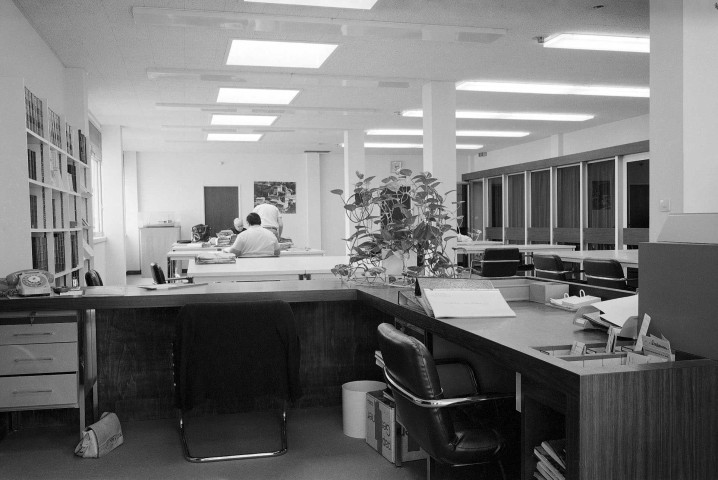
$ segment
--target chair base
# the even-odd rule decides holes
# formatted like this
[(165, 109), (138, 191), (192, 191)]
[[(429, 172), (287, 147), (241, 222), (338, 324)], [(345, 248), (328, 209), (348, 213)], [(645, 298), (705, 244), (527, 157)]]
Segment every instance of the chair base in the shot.
[[(433, 475), (434, 478), (437, 472), (436, 465), (437, 463), (435, 459), (430, 456), (428, 456), (426, 460), (426, 480), (431, 480)], [(501, 460), (492, 460), (494, 461), (485, 462), (478, 464), (469, 464), (472, 465), (481, 465), (496, 464), (501, 480), (507, 480), (505, 470), (503, 464)], [(456, 465), (451, 468), (457, 467), (461, 467), (466, 465)]]
[(275, 451), (257, 452), (229, 455), (207, 456), (196, 456), (192, 455), (189, 449), (184, 422), (183, 412), (180, 411), (179, 425), (184, 457), (187, 461), (195, 463), (205, 463), (221, 461), (238, 460), (272, 457), (282, 455), (286, 453), (288, 449), (287, 434), (287, 406), (285, 402), (281, 415), (281, 424), (280, 428), (281, 442), (281, 448)]

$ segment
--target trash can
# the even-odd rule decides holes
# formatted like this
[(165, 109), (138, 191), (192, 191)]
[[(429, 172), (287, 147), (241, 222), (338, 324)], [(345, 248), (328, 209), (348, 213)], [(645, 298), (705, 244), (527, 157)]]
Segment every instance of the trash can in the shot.
[(343, 432), (346, 436), (365, 439), (366, 435), (366, 396), (367, 392), (386, 389), (386, 385), (384, 382), (367, 380), (349, 382), (342, 385)]

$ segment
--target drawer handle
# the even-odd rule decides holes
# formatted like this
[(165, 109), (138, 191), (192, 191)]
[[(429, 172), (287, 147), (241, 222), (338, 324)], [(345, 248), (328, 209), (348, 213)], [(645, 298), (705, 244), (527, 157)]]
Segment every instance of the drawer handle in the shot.
[(15, 363), (25, 362), (46, 361), (54, 361), (54, 357), (41, 357), (37, 358), (18, 358), (14, 359)]
[(47, 390), (16, 390), (12, 392), (13, 395), (34, 394), (52, 393), (53, 392), (52, 388)]
[(39, 332), (37, 333), (16, 333), (12, 336), (18, 337), (39, 336), (51, 336), (55, 334), (52, 332)]

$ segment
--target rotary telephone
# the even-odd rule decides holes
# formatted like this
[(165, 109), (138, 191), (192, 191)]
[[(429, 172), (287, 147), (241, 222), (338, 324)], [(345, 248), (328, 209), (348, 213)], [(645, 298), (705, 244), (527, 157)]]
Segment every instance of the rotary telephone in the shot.
[(51, 295), (51, 284), (54, 279), (52, 274), (44, 270), (22, 270), (10, 274), (6, 276), (6, 281), (10, 287), (14, 287), (20, 296), (30, 296)]

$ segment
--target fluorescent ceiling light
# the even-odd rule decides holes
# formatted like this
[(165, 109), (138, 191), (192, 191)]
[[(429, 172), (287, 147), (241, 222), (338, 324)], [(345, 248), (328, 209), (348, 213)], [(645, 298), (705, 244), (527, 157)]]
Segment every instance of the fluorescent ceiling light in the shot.
[[(365, 148), (385, 148), (408, 149), (422, 149), (424, 144), (418, 143), (389, 143), (371, 142), (367, 142), (363, 144)], [(483, 148), (483, 145), (471, 144), (457, 144), (456, 147), (458, 149), (479, 149)], [(343, 143), (339, 146), (344, 147)]]
[[(490, 119), (513, 120), (548, 121), (585, 121), (594, 118), (594, 115), (584, 114), (541, 113), (521, 112), (501, 112), (479, 111), (456, 111), (456, 118), (463, 119)], [(423, 112), (421, 109), (404, 110), (400, 114), (407, 117), (423, 117)]]
[(499, 92), (514, 93), (551, 94), (578, 95), (612, 96), (627, 97), (649, 97), (649, 87), (627, 87), (592, 85), (554, 84), (532, 83), (504, 82), (474, 81), (464, 81), (458, 83), (456, 89), (463, 91)]
[[(461, 137), (521, 137), (528, 136), (531, 132), (515, 131), (499, 131), (477, 130), (456, 130), (456, 136)], [(423, 129), (371, 129), (366, 131), (366, 135), (385, 136), (423, 136)]]
[(247, 142), (256, 142), (260, 140), (263, 134), (249, 134), (227, 133), (207, 133), (207, 141), (224, 141)]
[(313, 68), (319, 68), (337, 47), (337, 44), (327, 44), (313, 43), (246, 40), (234, 39), (231, 44), (226, 64), (233, 65), (268, 67)]
[(282, 105), (288, 105), (296, 96), (300, 90), (271, 89), (235, 88), (227, 87), (220, 87), (217, 99), (217, 103), (263, 104)]
[(546, 48), (555, 48), (572, 49), (591, 50), (650, 53), (650, 37), (644, 37), (616, 36), (606, 35), (563, 33), (549, 36), (542, 41), (542, 45)]
[(377, 0), (243, 0), (248, 3), (266, 3), (275, 4), (298, 5), (324, 7), (359, 9), (368, 10), (373, 7)]
[(277, 116), (249, 115), (235, 115), (213, 114), (211, 120), (211, 125), (224, 125), (247, 126), (271, 126), (278, 117)]

